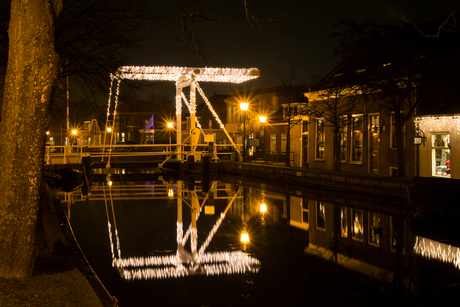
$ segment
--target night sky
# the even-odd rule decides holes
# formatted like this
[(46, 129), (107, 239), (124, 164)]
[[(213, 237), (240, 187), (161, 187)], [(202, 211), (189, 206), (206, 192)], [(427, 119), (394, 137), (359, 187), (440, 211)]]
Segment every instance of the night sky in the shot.
[[(391, 0), (328, 0), (316, 1), (308, 0), (300, 1), (290, 0), (276, 1), (246, 0), (253, 15), (264, 18), (286, 14), (289, 21), (278, 26), (267, 25), (261, 33), (260, 40), (258, 29), (252, 29), (244, 15), (243, 0), (234, 1), (209, 1), (213, 12), (221, 16), (228, 16), (228, 20), (215, 22), (201, 21), (196, 25), (197, 38), (204, 48), (211, 56), (205, 62), (193, 54), (180, 52), (181, 45), (173, 40), (180, 35), (180, 22), (176, 19), (177, 3), (170, 0), (160, 6), (151, 3), (155, 12), (165, 17), (161, 20), (163, 25), (158, 27), (158, 31), (153, 33), (153, 37), (131, 54), (133, 60), (126, 65), (215, 67), (219, 66), (237, 68), (258, 68), (261, 72), (260, 78), (237, 87), (230, 85), (201, 85), (205, 90), (231, 94), (238, 90), (248, 88), (280, 85), (280, 80), (272, 73), (275, 69), (282, 71), (289, 70), (293, 62), (299, 73), (297, 83), (312, 85), (311, 73), (323, 76), (336, 66), (340, 59), (332, 57), (337, 44), (337, 39), (331, 37), (333, 26), (343, 18), (358, 22), (372, 20), (382, 23), (393, 23), (400, 22), (396, 14)], [(460, 1), (432, 0), (400, 0), (402, 7), (408, 16), (417, 22), (444, 14), (452, 7), (460, 7)], [(175, 85), (166, 85), (169, 92)]]

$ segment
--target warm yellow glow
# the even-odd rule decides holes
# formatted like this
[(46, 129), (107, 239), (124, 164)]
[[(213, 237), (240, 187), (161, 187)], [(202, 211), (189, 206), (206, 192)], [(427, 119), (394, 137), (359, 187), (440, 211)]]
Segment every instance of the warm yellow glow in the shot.
[(46, 134), (49, 135), (49, 131), (47, 131)]
[(168, 122), (167, 125), (168, 128), (173, 128), (173, 123), (172, 122)]
[(73, 129), (72, 132), (73, 135), (77, 135), (78, 131), (75, 129)]
[(267, 119), (267, 117), (265, 116), (259, 116), (259, 120), (261, 123), (265, 123)]
[(107, 182), (108, 186), (112, 186), (112, 181), (109, 181)]
[(168, 196), (169, 198), (173, 198), (174, 196), (174, 192), (172, 188), (168, 188)]
[(108, 130), (106, 131), (110, 133), (112, 130), (113, 129), (109, 127), (105, 130)]
[(247, 232), (243, 232), (241, 235), (241, 239), (240, 237), (241, 242), (245, 244), (249, 243), (249, 236)]
[(249, 103), (247, 102), (240, 102), (240, 107), (241, 111), (247, 111), (248, 109)]
[(260, 212), (263, 213), (267, 212), (267, 207), (265, 203), (262, 203), (260, 206)]

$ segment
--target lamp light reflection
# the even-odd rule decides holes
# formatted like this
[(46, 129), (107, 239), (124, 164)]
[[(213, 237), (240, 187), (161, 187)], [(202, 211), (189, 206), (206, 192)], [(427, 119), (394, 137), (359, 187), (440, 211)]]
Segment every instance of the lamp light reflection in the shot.
[(241, 238), (240, 239), (243, 244), (245, 244), (249, 243), (249, 236), (247, 232), (243, 232), (241, 235)]
[(260, 212), (262, 213), (266, 213), (267, 211), (267, 207), (265, 203), (262, 203), (260, 206)]

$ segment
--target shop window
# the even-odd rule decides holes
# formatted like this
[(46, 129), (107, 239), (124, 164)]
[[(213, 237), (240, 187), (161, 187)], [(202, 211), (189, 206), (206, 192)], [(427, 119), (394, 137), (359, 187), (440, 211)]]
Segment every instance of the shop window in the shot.
[(353, 216), (352, 233), (352, 238), (356, 240), (362, 241), (363, 239), (363, 211), (359, 209), (353, 209), (352, 218)]
[(342, 162), (346, 162), (347, 160), (347, 122), (348, 124), (347, 116), (344, 116), (339, 119), (339, 130), (340, 144), (340, 148), (341, 152), (340, 153)]
[(324, 119), (320, 118), (316, 120), (316, 143), (315, 158), (318, 159), (324, 159), (325, 141), (325, 126)]
[(316, 204), (316, 225), (317, 229), (324, 230), (325, 230), (326, 226), (325, 215), (325, 203), (320, 201), (317, 201)]
[(377, 213), (370, 212), (369, 215), (369, 244), (378, 246), (380, 242), (379, 243), (380, 235), (380, 227), (379, 225), (380, 221), (379, 214)]
[(351, 156), (352, 162), (362, 162), (362, 156), (363, 134), (363, 116), (361, 115), (353, 115), (352, 120), (352, 149)]
[(439, 134), (434, 134), (431, 136), (432, 156), (432, 166), (433, 176), (451, 178), (451, 171), (450, 148), (450, 134)]
[(345, 206), (341, 206), (340, 218), (341, 222), (341, 236), (344, 237), (348, 237), (348, 232), (347, 211), (347, 207)]

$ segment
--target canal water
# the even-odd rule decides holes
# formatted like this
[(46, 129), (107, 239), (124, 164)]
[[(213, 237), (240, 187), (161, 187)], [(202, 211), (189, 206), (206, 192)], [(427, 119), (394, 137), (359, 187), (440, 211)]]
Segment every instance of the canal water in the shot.
[(246, 183), (240, 179), (217, 181), (192, 178), (180, 180), (156, 176), (154, 181), (128, 181), (121, 175), (111, 175), (104, 180), (94, 181), (89, 196), (83, 196), (79, 190), (60, 194), (63, 206), (77, 240), (91, 266), (111, 295), (116, 297), (120, 306), (305, 306), (310, 303), (343, 306), (418, 306), (456, 304), (460, 296), (460, 252), (454, 236), (448, 231), (438, 231), (442, 221), (417, 217), (407, 204), (319, 191), (298, 190), (294, 193), (253, 181)]

